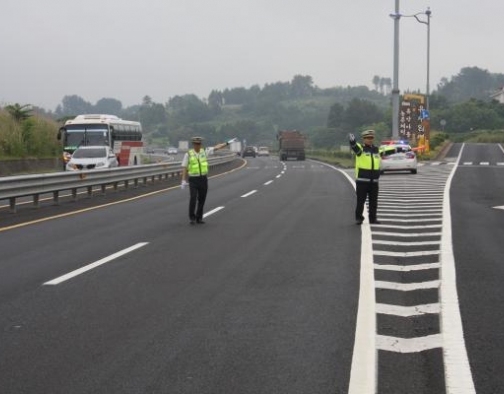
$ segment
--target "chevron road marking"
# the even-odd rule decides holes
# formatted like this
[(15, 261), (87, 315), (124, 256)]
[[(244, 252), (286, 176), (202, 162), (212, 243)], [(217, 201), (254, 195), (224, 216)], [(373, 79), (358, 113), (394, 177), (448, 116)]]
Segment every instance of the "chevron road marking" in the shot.
[(433, 269), (437, 269), (441, 268), (441, 264), (438, 262), (436, 263), (430, 263), (414, 265), (403, 265), (381, 264), (374, 264), (375, 270), (383, 270), (390, 271), (407, 272), (425, 270)]
[(381, 218), (379, 219), (383, 222), (397, 222), (412, 223), (427, 222), (442, 221), (442, 218), (432, 218), (414, 219), (416, 218), (410, 219), (406, 219), (386, 218)]
[(439, 245), (442, 243), (439, 241), (421, 241), (413, 242), (393, 241), (377, 240), (373, 240), (373, 244), (385, 245), (400, 246), (420, 246), (435, 245)]
[(441, 225), (428, 225), (408, 226), (395, 225), (379, 224), (373, 224), (374, 227), (387, 228), (406, 229), (418, 229), (437, 228), (441, 228)]
[(435, 251), (428, 251), (406, 252), (395, 252), (385, 251), (377, 250), (379, 251), (374, 251), (374, 255), (379, 256), (400, 257), (415, 257), (433, 255), (439, 255), (440, 251), (439, 250)]
[(443, 338), (441, 334), (435, 334), (417, 338), (401, 338), (377, 335), (376, 341), (378, 349), (398, 353), (415, 353), (423, 351), (443, 347)]
[(412, 283), (387, 282), (383, 281), (375, 281), (375, 287), (382, 289), (403, 291), (405, 292), (410, 291), (430, 289), (435, 289), (440, 287), (441, 281), (439, 280), (435, 280), (431, 281)]
[[(422, 217), (429, 216), (442, 217), (442, 212), (443, 211), (439, 210), (439, 214), (435, 214), (433, 213), (429, 214), (419, 213), (408, 213), (407, 217)], [(387, 216), (397, 217), (398, 215), (397, 211), (396, 210), (394, 214), (382, 214), (380, 209), (380, 217)]]
[(431, 236), (440, 236), (441, 234), (440, 232), (420, 233), (407, 233), (387, 232), (380, 232), (377, 231), (373, 232), (373, 235), (391, 236), (400, 237), (421, 237), (426, 236), (424, 237)]
[(432, 304), (428, 304), (412, 306), (403, 306), (383, 304), (377, 304), (376, 309), (377, 313), (382, 314), (404, 317), (418, 316), (426, 314), (440, 314), (440, 303), (434, 303)]

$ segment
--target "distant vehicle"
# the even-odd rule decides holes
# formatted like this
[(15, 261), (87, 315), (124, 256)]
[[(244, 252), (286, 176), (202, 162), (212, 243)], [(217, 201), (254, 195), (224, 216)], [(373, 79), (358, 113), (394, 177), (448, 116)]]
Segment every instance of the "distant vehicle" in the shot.
[(239, 141), (233, 141), (229, 146), (230, 151), (237, 154), (238, 155), (240, 155), (242, 151), (242, 143)]
[(256, 151), (253, 146), (246, 146), (242, 154), (242, 157), (245, 157), (250, 156), (255, 158), (257, 154), (256, 155)]
[(142, 127), (139, 122), (123, 120), (114, 115), (98, 114), (77, 115), (74, 119), (67, 120), (63, 126), (58, 131), (57, 138), (63, 142), (63, 160), (65, 168), (73, 153), (78, 148), (84, 146), (108, 146), (116, 155), (121, 166), (134, 165), (141, 164), (141, 156), (143, 152), (142, 131)]
[(76, 149), (73, 153), (70, 159), (66, 165), (66, 170), (71, 171), (103, 169), (118, 167), (119, 164), (116, 156), (110, 147), (106, 146), (83, 146)]
[(268, 156), (270, 155), (268, 147), (259, 147), (257, 153), (258, 156)]
[(380, 145), (408, 145), (409, 143), (408, 141), (403, 139), (404, 140), (387, 140), (381, 141)]
[(189, 150), (189, 141), (185, 140), (178, 142), (178, 150), (182, 151), (186, 151)]
[(175, 147), (168, 147), (167, 152), (167, 154), (174, 154), (174, 155), (178, 154), (178, 149)]
[(279, 157), (282, 162), (290, 158), (294, 158), (298, 160), (305, 160), (305, 139), (304, 135), (300, 132), (296, 130), (291, 131), (283, 130), (278, 132), (277, 137), (279, 144)]
[(381, 159), (380, 172), (383, 173), (391, 171), (408, 171), (416, 175), (418, 164), (416, 155), (409, 144), (387, 144), (382, 146), (379, 148), (384, 149)]

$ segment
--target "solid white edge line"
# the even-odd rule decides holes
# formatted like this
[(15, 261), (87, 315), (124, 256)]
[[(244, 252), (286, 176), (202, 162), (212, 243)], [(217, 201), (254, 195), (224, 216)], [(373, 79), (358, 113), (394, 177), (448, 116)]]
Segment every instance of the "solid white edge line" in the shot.
[(54, 279), (47, 282), (43, 283), (43, 285), (57, 285), (61, 283), (79, 275), (95, 268), (113, 260), (119, 257), (131, 252), (144, 246), (148, 244), (148, 242), (141, 242), (108, 256), (93, 263), (87, 265), (71, 272)]
[(243, 198), (247, 197), (257, 192), (257, 190), (252, 190), (254, 191), (251, 191), (241, 196)]
[[(441, 286), (440, 290), (441, 310), (440, 321), (443, 340), (443, 355), (445, 372), (446, 394), (475, 394), (475, 389), (465, 344), (456, 283), (456, 272), (452, 239), (452, 226), (450, 202), (450, 190), (452, 181), (458, 165), (455, 165), (448, 178), (445, 189), (443, 212), (444, 220), (442, 229), (441, 266)], [(458, 164), (465, 146), (463, 143), (457, 159)]]
[[(371, 229), (369, 225), (363, 225), (361, 228), (361, 238), (360, 284), (356, 328), (349, 385), (348, 394), (374, 394), (377, 390), (377, 357), (376, 336), (375, 285), (374, 278), (373, 255)], [(355, 189), (355, 181), (344, 171), (326, 163), (322, 164), (338, 171), (346, 177)]]

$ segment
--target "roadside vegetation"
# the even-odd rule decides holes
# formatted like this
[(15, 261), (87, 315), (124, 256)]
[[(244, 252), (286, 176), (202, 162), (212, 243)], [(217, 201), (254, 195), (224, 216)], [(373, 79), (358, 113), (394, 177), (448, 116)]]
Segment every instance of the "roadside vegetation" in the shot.
[[(144, 129), (144, 143), (149, 146), (177, 146), (179, 141), (189, 140), (192, 135), (202, 135), (209, 146), (234, 136), (249, 144), (268, 147), (273, 152), (277, 150), (276, 134), (278, 130), (300, 130), (306, 136), (310, 157), (327, 157), (344, 166), (348, 161), (347, 133), (358, 134), (369, 127), (377, 131), (377, 141), (391, 137), (390, 78), (376, 76), (372, 79), (373, 89), (363, 86), (338, 87), (323, 89), (316, 86), (310, 76), (296, 75), (289, 81), (212, 91), (205, 99), (192, 94), (171, 97), (164, 103), (156, 103), (146, 94), (139, 104), (124, 108), (119, 100), (105, 97), (93, 104), (76, 95), (65, 96), (53, 112), (26, 104), (13, 104), (0, 109), (0, 158), (59, 157), (61, 148), (56, 137), (57, 130), (64, 121), (78, 114), (101, 113), (116, 115), (125, 119), (141, 121)], [(446, 141), (504, 142), (504, 105), (491, 99), (491, 94), (504, 86), (504, 74), (494, 74), (476, 67), (465, 67), (454, 77), (442, 79), (430, 97), (431, 133), (430, 147), (433, 151)], [(432, 159), (431, 155), (424, 155), (423, 159)]]
[(56, 139), (57, 122), (39, 115), (32, 115), (31, 108), (26, 105), (22, 106), (18, 104), (17, 104), (0, 109), (0, 158), (4, 160), (9, 159), (13, 160), (24, 158), (50, 158), (59, 156), (61, 150), (60, 145)]

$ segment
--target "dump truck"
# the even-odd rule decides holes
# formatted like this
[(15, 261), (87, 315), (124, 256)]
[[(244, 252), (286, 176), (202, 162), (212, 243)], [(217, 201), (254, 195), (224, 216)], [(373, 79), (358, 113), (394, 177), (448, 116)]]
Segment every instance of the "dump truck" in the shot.
[(300, 131), (294, 130), (283, 130), (277, 132), (277, 139), (279, 143), (279, 156), (280, 160), (284, 161), (290, 158), (294, 158), (297, 160), (305, 160), (305, 137)]

